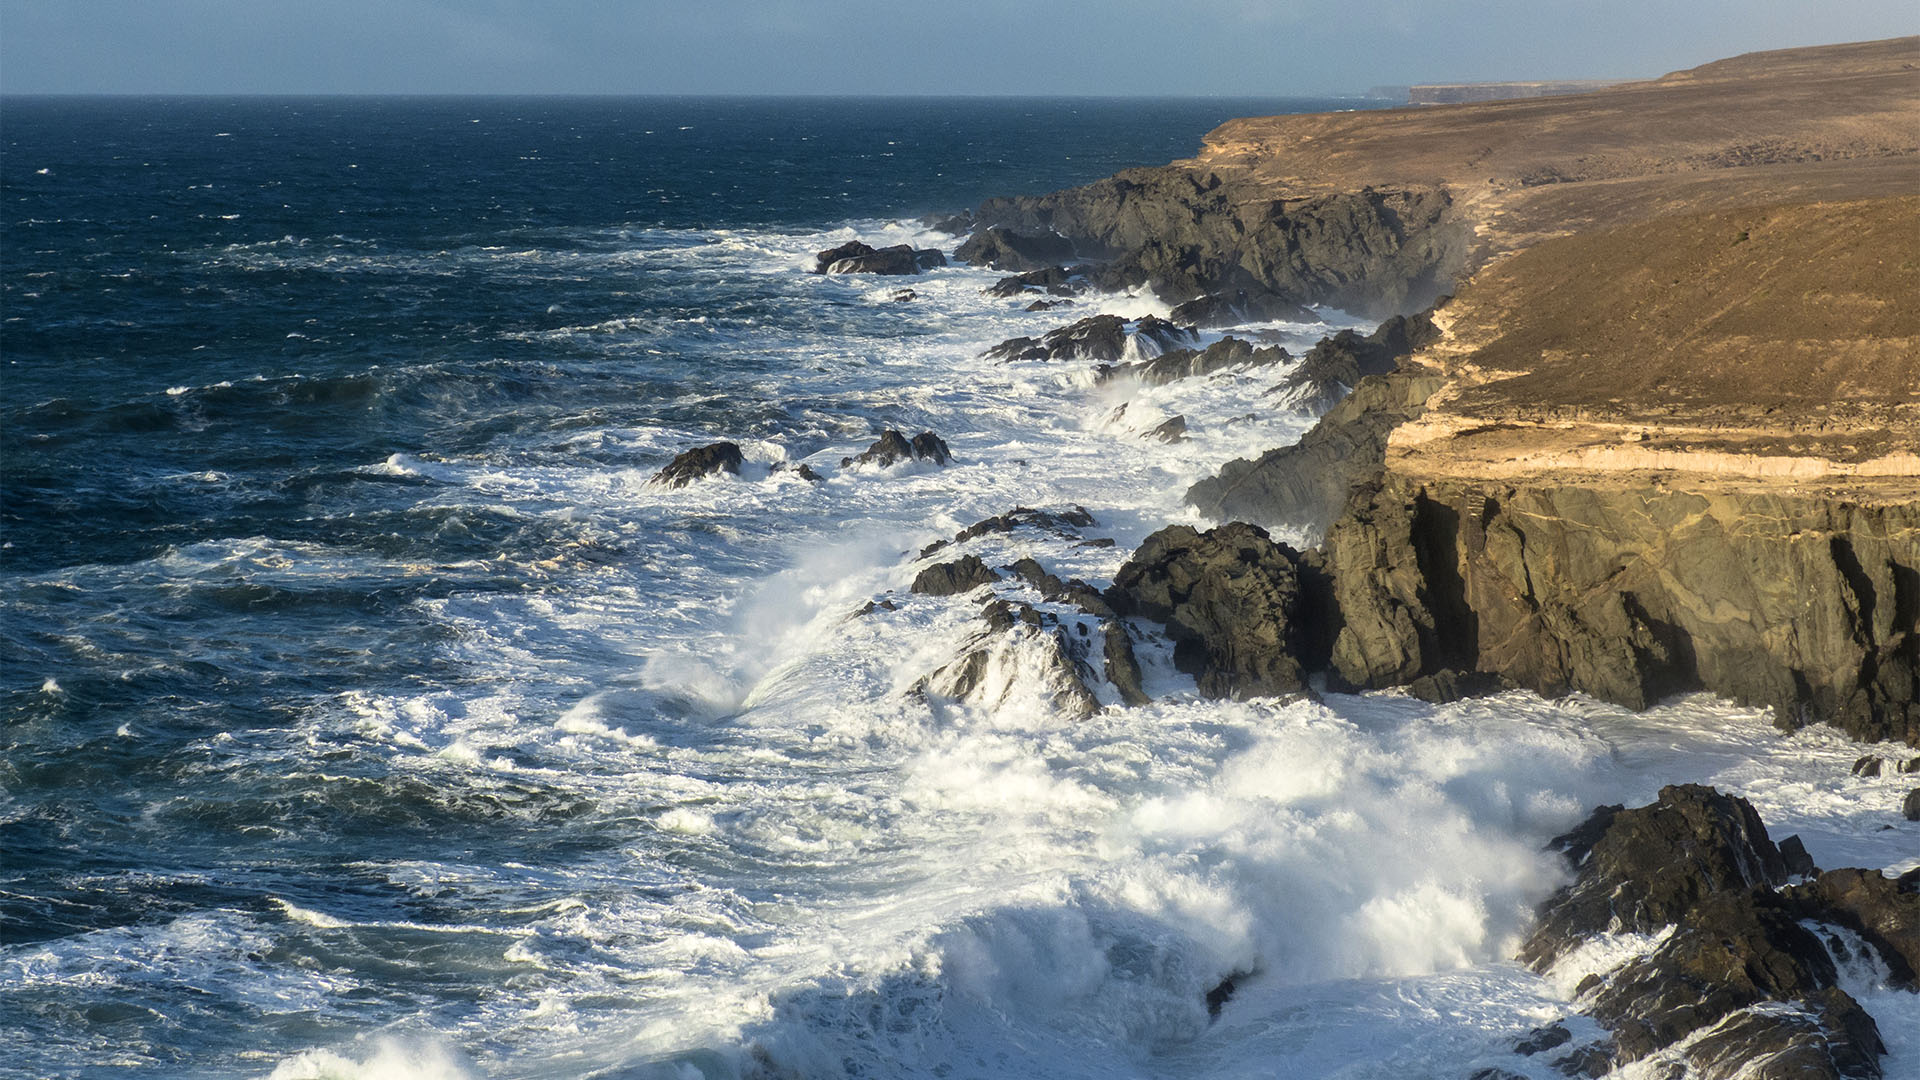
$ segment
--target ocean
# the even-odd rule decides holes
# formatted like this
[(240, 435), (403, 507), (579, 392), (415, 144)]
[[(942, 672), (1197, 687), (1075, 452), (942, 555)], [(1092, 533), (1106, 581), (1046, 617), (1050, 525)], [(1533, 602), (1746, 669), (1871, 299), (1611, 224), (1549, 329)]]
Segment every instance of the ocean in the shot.
[[(1094, 313), (1167, 314), (1151, 293), (1087, 297), (1050, 313), (984, 293), (1001, 275), (956, 264), (908, 278), (809, 274), (815, 252), (852, 239), (954, 249), (922, 221), (1001, 194), (1036, 193), (1187, 155), (1225, 118), (1357, 106), (1341, 100), (874, 99), (7, 99), (0, 103), (0, 571), (5, 753), (0, 763), (0, 1075), (27, 1077), (1296, 1077), (1464, 1077), (1483, 1066), (1557, 1077), (1512, 1041), (1568, 1011), (1577, 968), (1536, 976), (1509, 959), (1534, 907), (1563, 877), (1542, 845), (1602, 802), (1646, 802), (1663, 783), (1705, 781), (1752, 798), (1776, 837), (1798, 832), (1818, 863), (1907, 869), (1920, 859), (1880, 829), (1905, 789), (1846, 775), (1862, 748), (1822, 728), (1783, 739), (1759, 712), (1695, 694), (1638, 714), (1590, 700), (1515, 693), (1435, 707), (1395, 692), (1289, 701), (1206, 701), (1146, 625), (1135, 626), (1153, 704), (1064, 717), (1032, 651), (997, 652), (982, 705), (945, 699), (924, 683), (980, 635), (978, 602), (908, 594), (924, 545), (1014, 507), (1088, 511), (1090, 527), (993, 533), (952, 548), (1001, 566), (1023, 556), (1102, 587), (1146, 534), (1193, 517), (1180, 495), (1223, 462), (1297, 439), (1315, 419), (1266, 397), (1287, 369), (1232, 370), (1152, 388), (1097, 380), (1087, 363), (983, 359), (986, 347)], [(672, 490), (648, 481), (677, 452), (724, 438), (743, 447), (743, 470)], [(887, 429), (941, 434), (954, 462), (841, 466)], [(1920, 1019), (1858, 987), (1898, 1064), (1920, 1061)], [(1327, 310), (1314, 321), (1233, 328), (1294, 351), (1359, 320)], [(1179, 414), (1190, 438), (1167, 445), (1141, 435)]]

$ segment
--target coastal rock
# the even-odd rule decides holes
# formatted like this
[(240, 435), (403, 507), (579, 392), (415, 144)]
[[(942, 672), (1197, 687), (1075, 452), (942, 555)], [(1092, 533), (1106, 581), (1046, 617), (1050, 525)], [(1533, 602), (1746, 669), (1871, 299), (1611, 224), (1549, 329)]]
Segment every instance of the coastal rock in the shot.
[(1143, 438), (1162, 443), (1169, 444), (1187, 441), (1187, 423), (1184, 414), (1177, 414), (1144, 433)]
[(971, 210), (964, 210), (954, 214), (944, 216), (928, 214), (920, 220), (931, 230), (954, 236), (966, 235), (974, 226), (973, 216)]
[(1142, 672), (1125, 625), (1117, 619), (1105, 624), (1102, 633), (1104, 670), (1107, 679), (1115, 688), (1127, 705), (1143, 705), (1152, 699), (1144, 692)]
[(1099, 700), (1088, 685), (1096, 677), (1085, 661), (1087, 646), (1056, 628), (1048, 630), (1049, 619), (1027, 604), (1013, 604), (999, 598), (985, 603), (981, 613), (988, 626), (985, 636), (976, 637), (958, 658), (934, 672), (923, 685), (936, 694), (991, 709), (1005, 705), (1018, 690), (1021, 678), (1033, 680), (1053, 711), (1070, 719), (1085, 719), (1100, 709)]
[(651, 482), (675, 488), (684, 487), (695, 480), (719, 472), (725, 472), (737, 475), (744, 460), (737, 444), (730, 442), (719, 442), (682, 452), (651, 478)]
[(976, 230), (956, 252), (956, 259), (971, 265), (1016, 272), (1043, 270), (1073, 258), (1076, 252), (1073, 242), (1046, 229), (1036, 229), (1024, 232), (997, 226)]
[(1076, 505), (1070, 509), (1057, 512), (1022, 507), (975, 522), (958, 532), (952, 540), (937, 541), (920, 550), (919, 557), (925, 558), (951, 543), (961, 543), (984, 535), (1008, 533), (1020, 528), (1031, 528), (1066, 539), (1079, 538), (1079, 529), (1095, 524), (1096, 520), (1086, 508)]
[(1245, 698), (1294, 692), (1304, 687), (1301, 665), (1300, 588), (1295, 553), (1256, 527), (1235, 522), (1200, 534), (1188, 526), (1171, 526), (1148, 537), (1118, 573), (1106, 597), (1113, 610), (1164, 624), (1175, 643), (1174, 662), (1178, 669), (1194, 676), (1201, 692), (1213, 697)]
[(1665, 1051), (1679, 1053), (1697, 1076), (1730, 1079), (1737, 1076), (1877, 1077), (1883, 1048), (1873, 1018), (1837, 984), (1834, 960), (1816, 932), (1819, 925), (1887, 925), (1899, 934), (1904, 914), (1885, 910), (1895, 885), (1881, 877), (1878, 890), (1861, 871), (1834, 872), (1834, 880), (1776, 891), (1787, 869), (1750, 803), (1695, 784), (1664, 787), (1657, 803), (1642, 808), (1601, 807), (1584, 824), (1553, 842), (1577, 876), (1545, 903), (1520, 958), (1540, 971), (1597, 935), (1659, 933), (1652, 948), (1613, 970), (1590, 977), (1581, 987), (1592, 1016), (1612, 1033), (1593, 1074)]
[(1828, 922), (1851, 930), (1876, 951), (1887, 968), (1892, 985), (1920, 991), (1920, 873), (1892, 879), (1873, 869), (1843, 868), (1821, 873), (1811, 881), (1786, 887), (1781, 892), (1800, 917)]
[(936, 596), (959, 595), (1000, 580), (1000, 576), (976, 556), (968, 555), (955, 560), (926, 568), (917, 575), (910, 588), (912, 593)]
[(1365, 689), (1399, 685), (1444, 669), (1489, 671), (1549, 697), (1576, 691), (1639, 710), (1672, 693), (1703, 689), (1772, 711), (1783, 728), (1824, 721), (1866, 741), (1893, 738), (1920, 745), (1920, 709), (1915, 660), (1919, 639), (1920, 599), (1920, 504), (1854, 505), (1786, 491), (1696, 493), (1685, 490), (1556, 485), (1490, 487), (1471, 483), (1417, 484), (1389, 475), (1384, 483), (1362, 485), (1326, 536), (1326, 557), (1341, 625), (1332, 657), (1334, 684)]
[(923, 432), (910, 440), (899, 431), (888, 429), (866, 450), (856, 457), (842, 458), (841, 466), (872, 465), (886, 467), (903, 460), (931, 460), (937, 465), (947, 465), (951, 459), (950, 451), (945, 441), (931, 431)]
[(1003, 278), (986, 290), (989, 296), (1008, 298), (1039, 290), (1055, 296), (1072, 296), (1086, 291), (1089, 285), (1086, 279), (1088, 268), (1083, 266), (1070, 269), (1064, 266), (1052, 266)]
[(1431, 343), (1438, 335), (1429, 315), (1397, 316), (1384, 322), (1365, 338), (1348, 329), (1321, 340), (1271, 393), (1282, 406), (1316, 414), (1329, 410), (1369, 375), (1383, 375), (1395, 370), (1399, 361)]
[(1902, 803), (1902, 812), (1905, 819), (1909, 821), (1920, 821), (1920, 787), (1909, 792)]
[(1206, 328), (1252, 323), (1284, 322), (1307, 323), (1317, 321), (1318, 316), (1309, 309), (1284, 297), (1269, 293), (1247, 291), (1243, 289), (1232, 293), (1213, 293), (1177, 304), (1169, 313), (1170, 320), (1178, 324)]
[(1145, 386), (1160, 386), (1180, 379), (1206, 376), (1222, 370), (1251, 368), (1286, 362), (1292, 358), (1285, 349), (1277, 346), (1257, 348), (1238, 338), (1226, 337), (1202, 350), (1183, 348), (1170, 349), (1151, 359), (1113, 366), (1100, 373), (1100, 382), (1131, 380)]
[(1113, 314), (1100, 314), (1087, 317), (1049, 332), (1040, 339), (1021, 337), (1010, 339), (988, 350), (984, 355), (993, 359), (1091, 360), (1109, 363), (1120, 360), (1130, 350), (1155, 354), (1192, 339), (1192, 332), (1151, 315), (1130, 321)]
[(943, 253), (933, 249), (916, 250), (904, 244), (878, 250), (857, 240), (818, 253), (813, 272), (829, 274), (869, 273), (885, 275), (905, 275), (918, 274), (923, 270), (947, 265)]
[(1039, 312), (1057, 309), (1061, 307), (1074, 306), (1075, 301), (1068, 299), (1055, 299), (1053, 300), (1036, 300), (1026, 306), (1023, 310), (1030, 312)]
[[(1144, 285), (1168, 300), (1181, 301), (1217, 293), (1282, 296), (1364, 315), (1385, 316), (1420, 307), (1445, 290), (1467, 260), (1469, 233), (1448, 219), (1451, 200), (1442, 189), (1428, 187), (1346, 192), (1302, 198), (1276, 197), (1276, 192), (1211, 173), (1171, 167), (1130, 170), (1093, 184), (1044, 195), (988, 200), (975, 214), (989, 228), (978, 231), (959, 255), (967, 262), (1024, 270), (1063, 260), (1076, 250), (1106, 261), (1097, 284), (1110, 290)], [(1053, 236), (1064, 253), (1026, 265), (993, 261), (1001, 247), (981, 241), (987, 234)]]
[(770, 470), (770, 474), (786, 472), (790, 472), (811, 483), (823, 482), (824, 478), (807, 463), (780, 462), (773, 465)]
[(1601, 807), (1582, 825), (1551, 843), (1579, 873), (1574, 883), (1561, 889), (1544, 905), (1538, 924), (1521, 950), (1521, 959), (1538, 969), (1550, 966), (1566, 950), (1595, 933), (1649, 933), (1680, 921), (1709, 895), (1785, 883), (1786, 866), (1751, 804), (1700, 785), (1676, 785), (1663, 788), (1656, 803), (1630, 810), (1620, 806)]

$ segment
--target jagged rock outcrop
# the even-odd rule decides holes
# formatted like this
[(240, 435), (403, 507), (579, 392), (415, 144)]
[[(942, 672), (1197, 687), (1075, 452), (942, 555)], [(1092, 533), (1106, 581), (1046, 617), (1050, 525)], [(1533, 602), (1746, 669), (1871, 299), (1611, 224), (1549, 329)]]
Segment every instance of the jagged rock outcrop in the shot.
[[(1833, 871), (1810, 884), (1779, 889), (1789, 876), (1787, 864), (1750, 803), (1695, 784), (1664, 787), (1656, 804), (1634, 809), (1602, 806), (1580, 827), (1553, 842), (1577, 876), (1543, 905), (1539, 922), (1522, 949), (1521, 960), (1544, 972), (1589, 940), (1617, 934), (1655, 935), (1650, 948), (1613, 969), (1589, 974), (1578, 988), (1581, 1004), (1610, 1033), (1606, 1042), (1579, 1047), (1553, 1064), (1592, 1077), (1660, 1053), (1705, 1080), (1757, 1077), (1872, 1078), (1882, 1075), (1877, 1058), (1885, 1052), (1874, 1019), (1839, 984), (1831, 948), (1847, 948), (1834, 928), (1891, 927), (1894, 938), (1920, 920), (1920, 893), (1871, 871)], [(1886, 936), (1858, 938), (1896, 969), (1904, 961)]]
[(1071, 268), (1063, 266), (1052, 266), (1003, 278), (986, 290), (989, 296), (1008, 298), (1032, 292), (1041, 291), (1059, 297), (1072, 296), (1086, 291), (1091, 286), (1087, 278), (1090, 269), (1084, 265)]
[(1213, 293), (1182, 302), (1169, 311), (1169, 319), (1175, 323), (1203, 328), (1262, 322), (1285, 322), (1308, 323), (1316, 321), (1317, 317), (1311, 310), (1296, 302), (1274, 294), (1239, 290), (1233, 293)]
[(669, 464), (654, 474), (650, 482), (676, 488), (684, 487), (699, 478), (721, 472), (737, 475), (744, 460), (738, 444), (723, 441), (683, 452), (675, 457)]
[(944, 440), (931, 431), (923, 432), (910, 440), (899, 431), (888, 429), (866, 450), (857, 456), (843, 458), (840, 466), (869, 465), (886, 467), (903, 460), (925, 460), (944, 466), (951, 461), (950, 451)]
[(1424, 485), (1391, 476), (1359, 490), (1325, 542), (1341, 626), (1332, 652), (1332, 682), (1360, 688), (1399, 685), (1443, 669), (1495, 672), (1546, 696), (1576, 691), (1637, 709), (1675, 692), (1706, 689), (1743, 703), (1771, 707), (1783, 728), (1826, 721), (1863, 740), (1920, 738), (1920, 504), (1858, 505), (1791, 493), (1664, 490), (1594, 484), (1500, 487), (1453, 483)]
[(936, 596), (959, 595), (1000, 580), (1000, 576), (975, 555), (966, 555), (958, 559), (928, 567), (917, 575), (910, 588), (912, 593)]
[(1291, 693), (1304, 689), (1302, 605), (1298, 555), (1254, 526), (1236, 523), (1200, 533), (1187, 526), (1171, 526), (1148, 537), (1119, 571), (1105, 597), (1114, 611), (1164, 624), (1175, 645), (1174, 662), (1178, 669), (1194, 676), (1200, 691), (1212, 697), (1241, 698)]
[(1467, 233), (1448, 222), (1449, 197), (1438, 188), (1371, 189), (1290, 199), (1210, 173), (1169, 167), (1131, 170), (1089, 185), (1045, 195), (988, 200), (975, 214), (978, 221), (996, 227), (978, 231), (959, 255), (967, 262), (1034, 270), (1001, 253), (1008, 243), (983, 240), (987, 235), (1051, 237), (1066, 249), (1038, 265), (1078, 256), (1106, 260), (1097, 282), (1107, 289), (1145, 285), (1171, 301), (1221, 294), (1277, 297), (1282, 303), (1322, 303), (1351, 312), (1383, 316), (1419, 308), (1446, 289), (1467, 258)]
[(1097, 520), (1083, 507), (1076, 505), (1070, 509), (1057, 512), (1022, 507), (978, 521), (958, 532), (952, 540), (938, 540), (919, 551), (919, 557), (924, 558), (953, 543), (962, 543), (984, 535), (1010, 533), (1017, 529), (1029, 528), (1067, 539), (1079, 539), (1080, 529), (1094, 525)]
[(925, 270), (946, 265), (945, 255), (934, 249), (915, 250), (906, 244), (877, 249), (857, 240), (818, 253), (813, 273), (822, 274), (868, 273), (886, 275), (913, 275)]
[(1393, 372), (1401, 361), (1431, 343), (1439, 336), (1429, 313), (1412, 316), (1397, 316), (1387, 320), (1365, 337), (1346, 329), (1320, 341), (1301, 360), (1300, 364), (1271, 392), (1281, 406), (1316, 414), (1330, 409), (1365, 377)]
[(1090, 316), (1048, 332), (1041, 338), (1021, 337), (1010, 339), (988, 350), (984, 355), (992, 359), (1091, 360), (1109, 363), (1120, 360), (1131, 348), (1155, 354), (1193, 341), (1193, 332), (1151, 315), (1132, 321), (1110, 313)]
[(1226, 337), (1202, 350), (1187, 348), (1170, 349), (1150, 359), (1112, 366), (1099, 372), (1099, 382), (1130, 380), (1146, 386), (1159, 386), (1185, 378), (1206, 376), (1221, 370), (1251, 368), (1286, 362), (1291, 359), (1290, 354), (1279, 346), (1256, 347), (1238, 338)]
[(1348, 504), (1356, 487), (1380, 474), (1390, 433), (1403, 422), (1420, 414), (1429, 398), (1445, 383), (1441, 376), (1421, 371), (1366, 377), (1295, 444), (1266, 451), (1257, 458), (1227, 462), (1216, 477), (1201, 480), (1188, 490), (1185, 500), (1216, 520), (1241, 520), (1275, 527), (1289, 525), (1322, 534)]
[(1041, 228), (1019, 231), (1002, 227), (979, 228), (956, 252), (956, 258), (971, 265), (1016, 272), (1040, 271), (1075, 257), (1075, 246), (1071, 240)]

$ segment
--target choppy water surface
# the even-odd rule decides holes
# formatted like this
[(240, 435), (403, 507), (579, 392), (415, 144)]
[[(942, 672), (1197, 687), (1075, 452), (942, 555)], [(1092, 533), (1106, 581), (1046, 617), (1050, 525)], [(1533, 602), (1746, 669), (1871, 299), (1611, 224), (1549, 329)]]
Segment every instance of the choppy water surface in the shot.
[[(1776, 831), (1800, 832), (1822, 865), (1912, 866), (1912, 832), (1881, 833), (1898, 785), (1844, 777), (1857, 748), (1819, 731), (1781, 741), (1758, 715), (1696, 697), (1644, 714), (1520, 694), (1436, 708), (1391, 693), (1287, 704), (1203, 702), (1160, 652), (1144, 650), (1156, 704), (1066, 721), (1016, 650), (995, 671), (1001, 707), (968, 708), (914, 691), (979, 628), (972, 605), (904, 594), (920, 545), (1013, 506), (1087, 506), (1109, 548), (1033, 531), (983, 538), (964, 550), (1104, 583), (1141, 536), (1184, 515), (1179, 492), (1223, 461), (1296, 438), (1312, 421), (1261, 399), (1282, 371), (1233, 372), (1156, 389), (1096, 386), (1083, 365), (983, 361), (983, 347), (1094, 309), (1035, 314), (981, 292), (997, 275), (954, 266), (911, 280), (809, 276), (810, 253), (850, 238), (951, 246), (912, 218), (1186, 155), (1220, 119), (1329, 102), (9, 101), (0, 106), (4, 396), (5, 759), (0, 778), (0, 1071), (19, 1075), (370, 1076), (1460, 1076), (1478, 1064), (1535, 1067), (1504, 1052), (1513, 1034), (1561, 1013), (1566, 989), (1506, 962), (1530, 908), (1557, 880), (1538, 845), (1597, 802), (1645, 800), (1661, 783), (1705, 779), (1752, 796)], [(746, 448), (745, 473), (670, 492), (646, 481), (675, 451), (723, 437)], [(957, 464), (839, 469), (884, 427), (941, 432)], [(1321, 323), (1251, 328), (1298, 348), (1350, 320), (1329, 311)], [(1920, 1056), (1920, 1022), (1881, 1016), (1896, 1061)], [(1138, 435), (1178, 412), (1193, 439), (1170, 447)], [(1214, 1020), (1203, 995), (1233, 972), (1241, 990)], [(1094, 302), (1127, 315), (1166, 310), (1145, 294)], [(817, 486), (771, 466), (801, 460), (828, 477)], [(852, 616), (891, 589), (899, 609)]]

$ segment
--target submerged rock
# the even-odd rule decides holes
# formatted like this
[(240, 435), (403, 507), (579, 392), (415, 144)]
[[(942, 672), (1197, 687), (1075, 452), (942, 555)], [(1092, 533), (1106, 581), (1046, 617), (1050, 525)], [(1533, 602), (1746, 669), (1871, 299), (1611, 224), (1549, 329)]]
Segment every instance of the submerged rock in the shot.
[(1178, 669), (1194, 676), (1201, 692), (1213, 697), (1243, 698), (1290, 693), (1303, 689), (1300, 581), (1296, 554), (1255, 526), (1235, 522), (1200, 534), (1188, 526), (1171, 526), (1148, 537), (1118, 573), (1106, 597), (1113, 610), (1165, 624), (1175, 644), (1174, 661)]
[(1006, 513), (983, 519), (963, 529), (951, 540), (936, 541), (921, 550), (919, 554), (923, 559), (951, 543), (960, 543), (985, 535), (1010, 532), (1020, 528), (1032, 528), (1066, 539), (1080, 537), (1079, 529), (1096, 524), (1096, 519), (1085, 508), (1077, 505), (1068, 510), (1056, 512), (1023, 507), (1018, 507)]
[(676, 488), (683, 487), (699, 478), (723, 471), (737, 476), (744, 459), (737, 444), (723, 441), (683, 452), (653, 476), (650, 482)]

